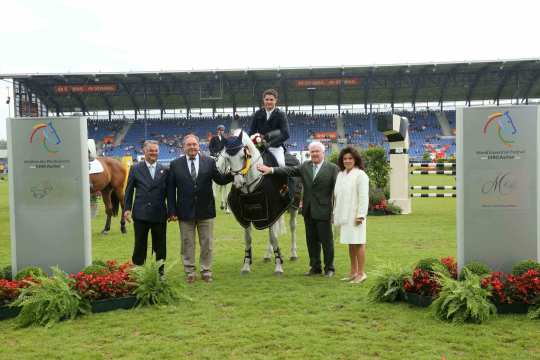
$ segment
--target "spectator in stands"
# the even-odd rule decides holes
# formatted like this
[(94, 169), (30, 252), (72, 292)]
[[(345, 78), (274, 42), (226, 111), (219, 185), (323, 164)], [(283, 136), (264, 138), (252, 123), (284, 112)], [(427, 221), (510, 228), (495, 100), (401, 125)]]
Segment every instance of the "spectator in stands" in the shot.
[(216, 135), (212, 137), (210, 141), (209, 146), (210, 155), (215, 158), (216, 158), (223, 149), (225, 144), (225, 140), (224, 136), (225, 126), (223, 125), (218, 125), (216, 132)]
[(263, 92), (263, 107), (254, 113), (249, 132), (249, 136), (257, 133), (261, 134), (269, 147), (268, 149), (274, 156), (279, 166), (281, 167), (285, 166), (284, 144), (289, 138), (289, 127), (286, 115), (283, 111), (276, 107), (278, 100), (278, 92), (274, 89), (268, 89)]
[(357, 150), (349, 146), (341, 150), (338, 159), (338, 164), (340, 171), (337, 177), (334, 192), (334, 200), (333, 223), (340, 228), (340, 243), (349, 245), (349, 255), (351, 263), (351, 269), (349, 275), (341, 280), (353, 283), (362, 283), (367, 277), (365, 269), (366, 220), (369, 202), (369, 179), (364, 170), (364, 164)]

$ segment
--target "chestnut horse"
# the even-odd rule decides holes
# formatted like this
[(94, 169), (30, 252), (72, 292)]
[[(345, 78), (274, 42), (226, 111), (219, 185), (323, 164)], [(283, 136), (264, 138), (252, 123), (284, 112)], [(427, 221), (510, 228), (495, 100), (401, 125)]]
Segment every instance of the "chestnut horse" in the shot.
[[(103, 166), (104, 171), (100, 173), (90, 174), (91, 193), (94, 194), (100, 192), (105, 206), (107, 217), (106, 223), (104, 229), (102, 230), (102, 234), (107, 234), (110, 230), (112, 216), (117, 216), (120, 206), (122, 209), (122, 215), (124, 208), (124, 186), (127, 175), (127, 171), (124, 165), (119, 161), (113, 158), (101, 157), (96, 158)], [(123, 216), (121, 216), (121, 232), (125, 234), (127, 232)]]

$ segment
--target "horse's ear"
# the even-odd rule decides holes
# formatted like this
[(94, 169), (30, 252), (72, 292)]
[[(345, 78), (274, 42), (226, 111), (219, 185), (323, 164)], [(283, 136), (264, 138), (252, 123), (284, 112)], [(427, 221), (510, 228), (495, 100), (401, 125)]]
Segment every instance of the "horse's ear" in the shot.
[(242, 142), (242, 137), (244, 132), (242, 131), (240, 131), (240, 133), (238, 137), (241, 142)]

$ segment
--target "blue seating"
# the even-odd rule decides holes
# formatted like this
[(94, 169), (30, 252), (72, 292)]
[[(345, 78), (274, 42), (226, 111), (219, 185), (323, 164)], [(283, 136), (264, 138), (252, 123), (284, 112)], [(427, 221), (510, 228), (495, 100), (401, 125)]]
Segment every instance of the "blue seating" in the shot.
[[(208, 152), (208, 140), (215, 131), (217, 125), (222, 124), (226, 126), (227, 132), (231, 130), (232, 117), (227, 116), (214, 118), (209, 117), (173, 118), (168, 119), (150, 118), (146, 121), (125, 119), (116, 121), (98, 121), (88, 119), (88, 133), (90, 138), (101, 140), (104, 136), (115, 135), (128, 121), (133, 122), (122, 144), (116, 147), (110, 145), (105, 150), (106, 156), (119, 156), (130, 155), (134, 157), (142, 153), (141, 147), (144, 140), (149, 139), (157, 140), (160, 145), (160, 160), (169, 161), (182, 155), (182, 138), (187, 134), (193, 133), (200, 138), (201, 151)], [(417, 160), (421, 159), (426, 150), (426, 144), (430, 144), (436, 149), (446, 145), (450, 145), (447, 151), (447, 156), (453, 156), (455, 152), (455, 139), (440, 139), (441, 130), (434, 112), (428, 111), (421, 111), (414, 113), (405, 111), (398, 114), (409, 118), (410, 158)], [(313, 116), (307, 114), (290, 112), (288, 115), (290, 131), (290, 137), (287, 142), (289, 150), (296, 151), (306, 150), (315, 132), (336, 132), (336, 114), (317, 114)], [(377, 131), (376, 118), (378, 114), (343, 113), (342, 117), (347, 143), (352, 144), (364, 149), (373, 146), (383, 146), (388, 150), (388, 145), (383, 134)], [(251, 115), (238, 118), (238, 123), (241, 128), (248, 132), (251, 121)], [(447, 117), (451, 127), (455, 129), (455, 111), (444, 111)]]

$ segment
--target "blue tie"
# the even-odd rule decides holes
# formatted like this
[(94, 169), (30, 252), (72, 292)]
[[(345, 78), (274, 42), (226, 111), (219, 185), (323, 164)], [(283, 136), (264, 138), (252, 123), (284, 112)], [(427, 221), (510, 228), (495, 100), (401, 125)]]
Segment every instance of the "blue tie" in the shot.
[(155, 165), (150, 165), (149, 169), (150, 173), (152, 179), (154, 179), (155, 175)]

